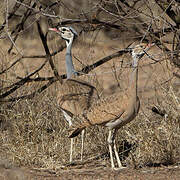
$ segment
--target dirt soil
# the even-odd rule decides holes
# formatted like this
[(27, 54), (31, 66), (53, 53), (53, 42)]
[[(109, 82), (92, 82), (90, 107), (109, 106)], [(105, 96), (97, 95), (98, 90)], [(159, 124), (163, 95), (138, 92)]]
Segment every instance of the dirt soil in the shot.
[(87, 165), (88, 164), (82, 164), (71, 166), (63, 166), (60, 168), (55, 170), (39, 168), (30, 168), (24, 167), (20, 168), (10, 167), (5, 166), (0, 168), (0, 180), (35, 180), (73, 180), (71, 179), (79, 180), (77, 179), (84, 180), (120, 180), (118, 179), (125, 180), (180, 180), (180, 166), (169, 166), (153, 167), (139, 168), (141, 169), (128, 168), (113, 170), (109, 167), (104, 167), (106, 166), (101, 163), (101, 165), (94, 161)]

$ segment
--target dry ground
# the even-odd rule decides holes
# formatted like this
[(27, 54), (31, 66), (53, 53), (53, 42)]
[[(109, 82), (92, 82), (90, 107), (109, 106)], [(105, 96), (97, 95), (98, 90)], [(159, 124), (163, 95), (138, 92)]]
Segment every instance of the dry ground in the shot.
[(139, 169), (127, 168), (119, 170), (112, 170), (111, 168), (103, 166), (98, 166), (98, 163), (94, 161), (89, 164), (84, 165), (76, 167), (63, 167), (59, 169), (54, 170), (48, 169), (34, 169), (31, 167), (19, 168), (1, 167), (0, 170), (0, 179), (7, 180), (42, 180), (72, 180), (70, 179), (77, 180), (112, 180), (120, 180), (118, 179), (125, 180), (179, 180), (180, 178), (180, 166), (171, 166), (153, 167), (143, 168)]

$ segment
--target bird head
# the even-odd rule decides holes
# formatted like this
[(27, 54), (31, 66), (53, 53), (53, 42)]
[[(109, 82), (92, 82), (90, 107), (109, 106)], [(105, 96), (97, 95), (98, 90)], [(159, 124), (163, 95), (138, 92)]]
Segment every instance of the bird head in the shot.
[(138, 65), (139, 60), (146, 54), (147, 54), (147, 51), (155, 44), (141, 43), (137, 45), (136, 46), (134, 42), (133, 44), (131, 44), (128, 48), (128, 49), (130, 52), (132, 56), (133, 62), (132, 60), (132, 65), (133, 67), (137, 67)]
[(132, 57), (136, 57), (140, 59), (144, 54), (146, 54), (149, 49), (153, 46), (154, 46), (154, 43), (148, 43), (150, 44), (146, 43), (141, 43), (137, 45), (134, 45), (134, 42), (131, 46), (130, 44), (130, 48), (129, 46), (128, 48), (130, 51), (132, 55)]
[(57, 33), (61, 36), (61, 38), (65, 40), (67, 44), (68, 44), (73, 41), (74, 38), (78, 36), (77, 32), (71, 27), (60, 27), (56, 28), (50, 28), (48, 29)]

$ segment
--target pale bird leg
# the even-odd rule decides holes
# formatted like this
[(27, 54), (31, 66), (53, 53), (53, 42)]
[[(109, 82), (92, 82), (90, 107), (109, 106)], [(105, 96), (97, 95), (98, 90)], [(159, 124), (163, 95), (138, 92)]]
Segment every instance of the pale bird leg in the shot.
[(116, 132), (117, 134), (118, 129), (115, 129), (112, 136), (112, 140), (114, 147), (114, 151), (116, 158), (119, 168), (123, 168), (122, 163), (121, 163), (117, 149), (115, 138)]
[(73, 151), (73, 138), (71, 138), (71, 142), (70, 151), (70, 163), (72, 163), (72, 159)]
[[(69, 116), (66, 111), (62, 110), (64, 116), (70, 127), (72, 124), (72, 117)], [(73, 139), (71, 139), (70, 152), (70, 163), (72, 163), (72, 159), (73, 149)]]
[(111, 162), (111, 166), (113, 170), (115, 166), (114, 163), (113, 158), (112, 145), (112, 130), (109, 130), (108, 141), (109, 150)]
[(116, 145), (115, 140), (114, 141), (114, 150), (117, 161), (119, 168), (123, 168), (122, 164), (120, 160), (119, 156)]
[(84, 138), (85, 130), (84, 130), (80, 133), (82, 133), (81, 136), (82, 143), (81, 146), (81, 162), (83, 160), (83, 156), (84, 146)]

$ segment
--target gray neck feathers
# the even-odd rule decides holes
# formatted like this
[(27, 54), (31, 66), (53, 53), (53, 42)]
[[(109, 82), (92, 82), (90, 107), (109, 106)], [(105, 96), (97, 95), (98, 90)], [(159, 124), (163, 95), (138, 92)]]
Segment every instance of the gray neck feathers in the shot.
[(132, 54), (132, 60), (133, 58), (132, 63), (132, 71), (130, 77), (130, 84), (134, 83), (135, 79), (136, 81), (136, 76), (138, 64), (138, 57), (134, 54)]
[(133, 61), (132, 59), (132, 71), (130, 75), (130, 80), (129, 89), (132, 94), (133, 99), (136, 99), (137, 95), (137, 88), (138, 74), (138, 62), (139, 58), (137, 56), (133, 56), (132, 54)]
[(138, 66), (138, 61), (139, 59), (135, 53), (133, 51), (132, 55), (132, 59), (133, 59), (132, 63), (132, 67), (135, 68)]
[(72, 44), (73, 40), (72, 40), (68, 42), (66, 42), (67, 47), (66, 52), (66, 65), (67, 79), (71, 78), (71, 76), (75, 73), (74, 66), (72, 61), (72, 57), (71, 52)]

